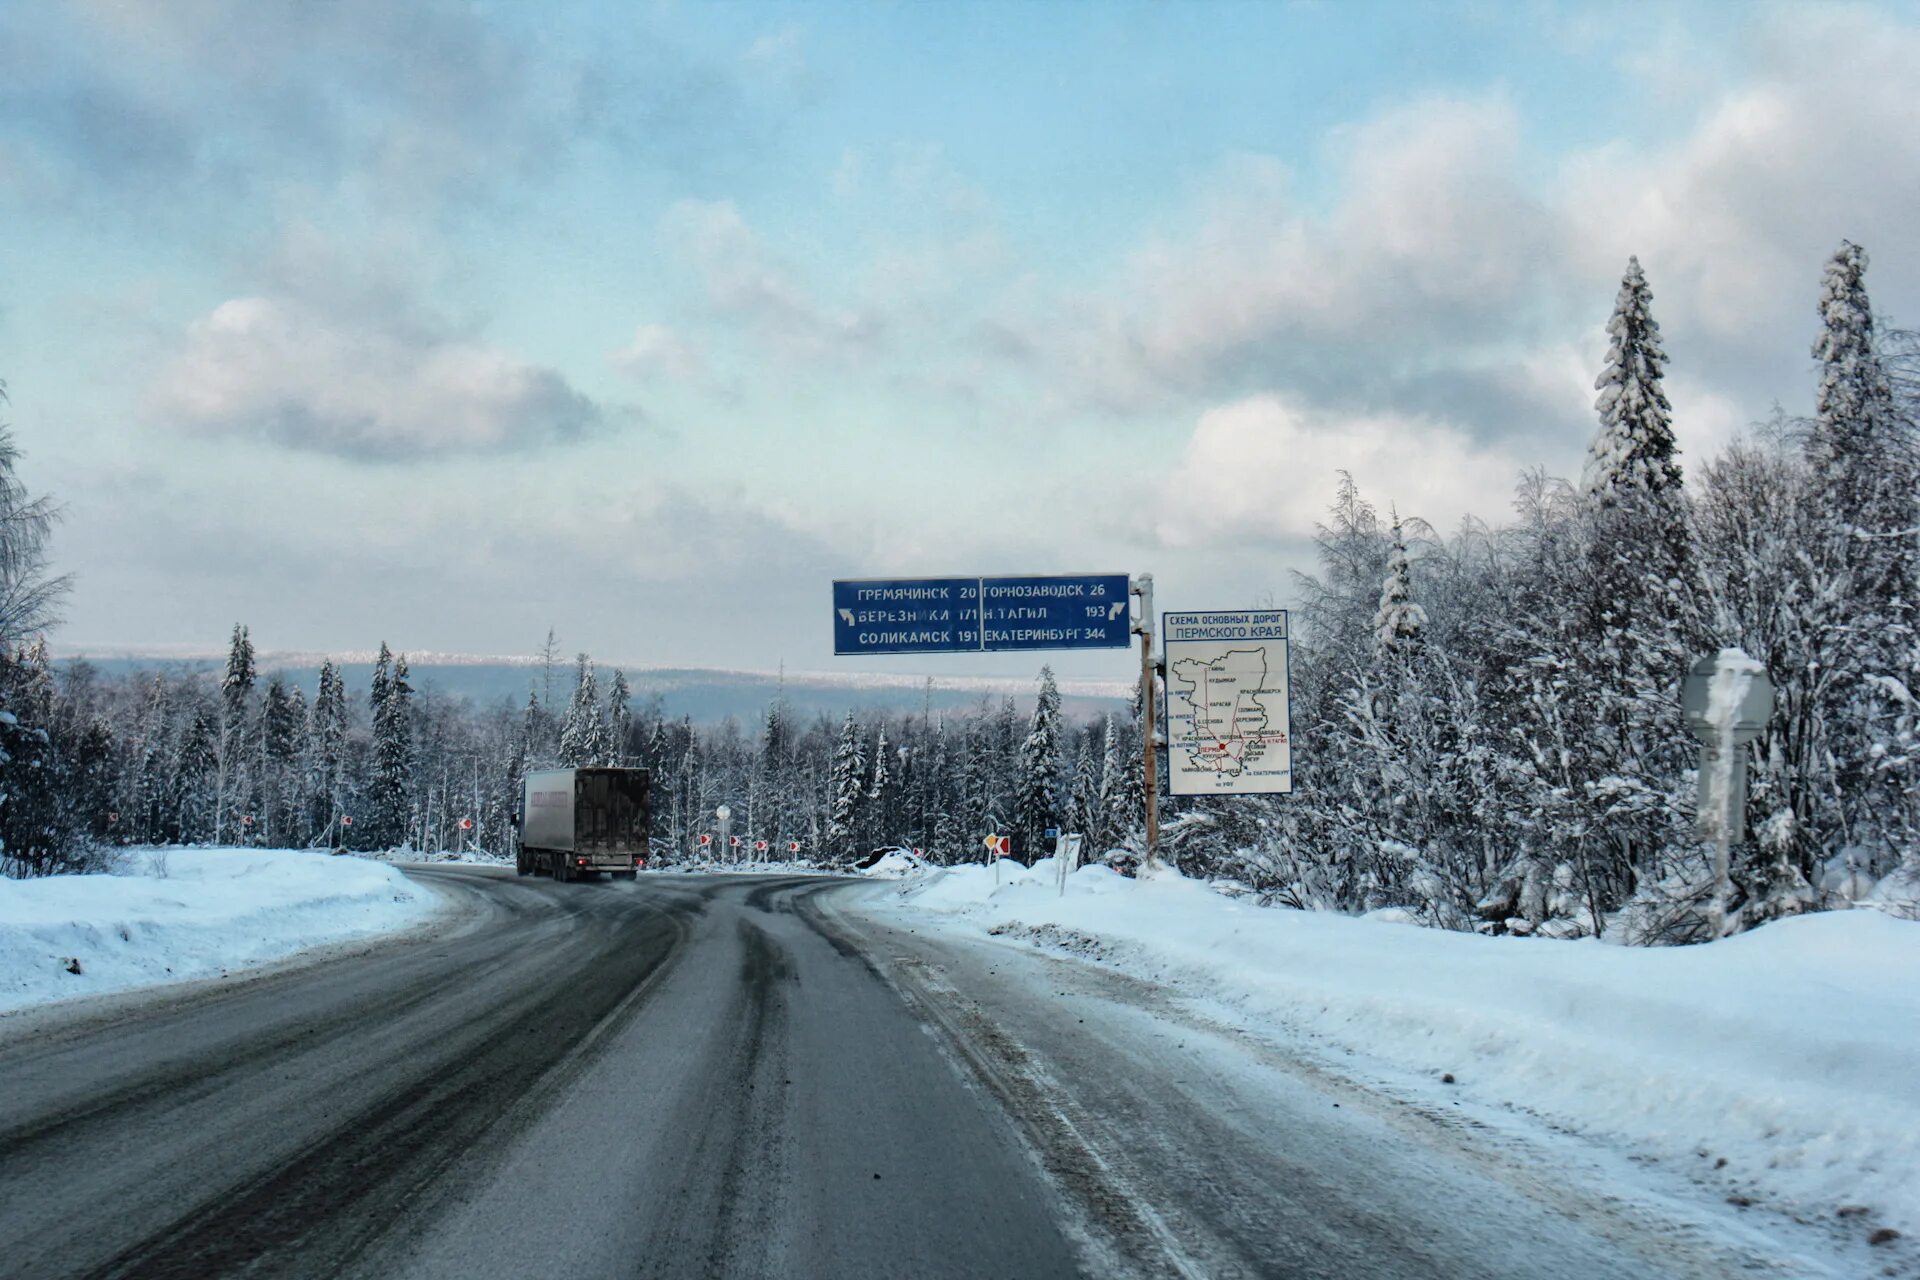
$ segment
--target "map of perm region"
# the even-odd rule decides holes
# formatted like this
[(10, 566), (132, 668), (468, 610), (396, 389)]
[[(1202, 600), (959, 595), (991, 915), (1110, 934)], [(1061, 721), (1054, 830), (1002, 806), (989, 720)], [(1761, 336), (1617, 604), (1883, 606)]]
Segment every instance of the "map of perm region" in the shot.
[(1266, 752), (1271, 715), (1259, 696), (1265, 688), (1268, 672), (1265, 649), (1236, 649), (1206, 661), (1191, 659), (1174, 662), (1171, 669), (1178, 700), (1186, 704), (1193, 728), (1183, 744), (1192, 759), (1190, 767), (1238, 776), (1245, 767), (1257, 764)]

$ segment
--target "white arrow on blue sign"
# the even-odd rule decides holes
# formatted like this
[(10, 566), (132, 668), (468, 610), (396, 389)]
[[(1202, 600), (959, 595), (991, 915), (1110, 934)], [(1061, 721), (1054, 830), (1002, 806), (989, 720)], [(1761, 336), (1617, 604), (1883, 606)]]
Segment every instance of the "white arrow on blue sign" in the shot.
[(836, 580), (834, 584), (835, 655), (1119, 648), (1130, 646), (1128, 578), (1123, 574), (961, 578)]

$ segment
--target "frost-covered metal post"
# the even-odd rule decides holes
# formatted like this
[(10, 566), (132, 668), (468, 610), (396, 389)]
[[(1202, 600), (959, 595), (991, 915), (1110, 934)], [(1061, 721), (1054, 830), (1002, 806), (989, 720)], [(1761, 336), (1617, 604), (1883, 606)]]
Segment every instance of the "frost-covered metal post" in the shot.
[(1056, 839), (1055, 852), (1058, 895), (1063, 897), (1069, 876), (1078, 868), (1084, 837), (1078, 833), (1063, 833)]
[(719, 851), (715, 860), (725, 859), (731, 861), (738, 860), (726, 852), (731, 848), (731, 829), (732, 811), (730, 806), (723, 804), (716, 808), (715, 814), (719, 827)]
[(1703, 743), (1698, 778), (1697, 827), (1701, 835), (1715, 842), (1714, 884), (1710, 923), (1711, 936), (1720, 937), (1725, 930), (1731, 844), (1743, 834), (1746, 796), (1746, 745), (1763, 731), (1772, 711), (1775, 691), (1762, 665), (1736, 647), (1695, 661), (1683, 685), (1683, 711), (1690, 727)]
[(1153, 579), (1151, 574), (1142, 574), (1129, 580), (1129, 592), (1139, 598), (1139, 609), (1131, 631), (1141, 639), (1141, 693), (1143, 708), (1143, 746), (1145, 817), (1145, 845), (1142, 863), (1149, 868), (1157, 864), (1158, 822), (1158, 799), (1156, 745), (1157, 682), (1153, 656), (1153, 637), (1155, 622), (1153, 607)]

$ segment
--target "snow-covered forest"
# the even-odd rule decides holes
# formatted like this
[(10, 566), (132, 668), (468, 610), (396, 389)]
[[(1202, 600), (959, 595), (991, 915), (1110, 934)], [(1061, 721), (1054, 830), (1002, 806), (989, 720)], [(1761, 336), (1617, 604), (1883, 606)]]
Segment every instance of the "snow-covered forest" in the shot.
[[(1692, 656), (1737, 646), (1764, 664), (1779, 692), (1772, 722), (1754, 745), (1748, 826), (1733, 865), (1738, 924), (1874, 898), (1895, 905), (1920, 895), (1917, 594), (1920, 590), (1920, 341), (1873, 321), (1863, 250), (1845, 243), (1824, 268), (1813, 335), (1814, 417), (1773, 416), (1713, 458), (1681, 460), (1674, 441), (1653, 292), (1637, 261), (1629, 264), (1614, 307), (1589, 459), (1578, 482), (1525, 474), (1509, 517), (1440, 531), (1341, 477), (1319, 537), (1319, 571), (1296, 582), (1292, 709), (1294, 794), (1164, 804), (1163, 852), (1184, 871), (1234, 880), (1275, 902), (1340, 912), (1395, 908), (1438, 926), (1569, 937), (1603, 930), (1624, 941), (1686, 941), (1700, 936), (1708, 852), (1692, 829), (1697, 745), (1680, 719), (1678, 684)], [(982, 834), (1013, 832), (1031, 852), (1049, 826), (1086, 831), (1092, 848), (1138, 857), (1143, 815), (1139, 713), (1070, 722), (1044, 669), (1031, 715), (1004, 698), (973, 710), (798, 720), (777, 700), (757, 723), (700, 727), (631, 697), (622, 673), (553, 659), (521, 705), (479, 706), (412, 688), (406, 659), (383, 648), (370, 689), (348, 689), (330, 664), (310, 690), (257, 670), (248, 630), (236, 625), (224, 677), (110, 679), (78, 662), (53, 670), (43, 638), (66, 584), (46, 570), (52, 510), (15, 481), (11, 443), (0, 443), (0, 620), (5, 860), (10, 875), (76, 870), (123, 842), (505, 849), (522, 772), (549, 764), (621, 763), (652, 770), (657, 853), (685, 857), (725, 802), (743, 839), (842, 864), (883, 845), (911, 845), (939, 862), (977, 859)]]
[(222, 676), (110, 681), (79, 661), (55, 673), (38, 641), (9, 660), (7, 694), (24, 727), (8, 765), (10, 794), (36, 801), (3, 810), (10, 870), (31, 875), (85, 866), (99, 849), (123, 842), (510, 851), (512, 814), (524, 772), (537, 767), (607, 764), (648, 767), (652, 776), (657, 854), (690, 856), (723, 802), (734, 811), (733, 833), (785, 856), (790, 841), (810, 860), (847, 863), (883, 844), (909, 844), (947, 862), (968, 856), (983, 832), (1022, 832), (1026, 849), (1038, 848), (1044, 828), (1061, 823), (1121, 845), (1141, 826), (1138, 729), (1125, 717), (1076, 726), (1064, 721), (1051, 675), (1044, 672), (1034, 714), (1020, 715), (1012, 698), (984, 700), (977, 712), (795, 722), (777, 700), (759, 724), (704, 727), (663, 715), (657, 700), (633, 699), (622, 671), (602, 672), (585, 656), (535, 675), (525, 704), (484, 707), (413, 688), (406, 659), (382, 646), (369, 690), (348, 690), (332, 663), (324, 665), (313, 693), (258, 671), (250, 633), (237, 625)]

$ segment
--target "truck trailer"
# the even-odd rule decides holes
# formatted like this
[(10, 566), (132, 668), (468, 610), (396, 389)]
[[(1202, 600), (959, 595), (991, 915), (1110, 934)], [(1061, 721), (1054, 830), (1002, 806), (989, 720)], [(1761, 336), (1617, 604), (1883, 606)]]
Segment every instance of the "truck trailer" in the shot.
[(601, 872), (632, 880), (648, 856), (650, 831), (649, 778), (646, 769), (600, 767), (537, 771), (525, 776), (522, 806), (516, 820), (519, 832), (517, 870), (520, 875), (550, 874), (559, 882), (590, 878)]

